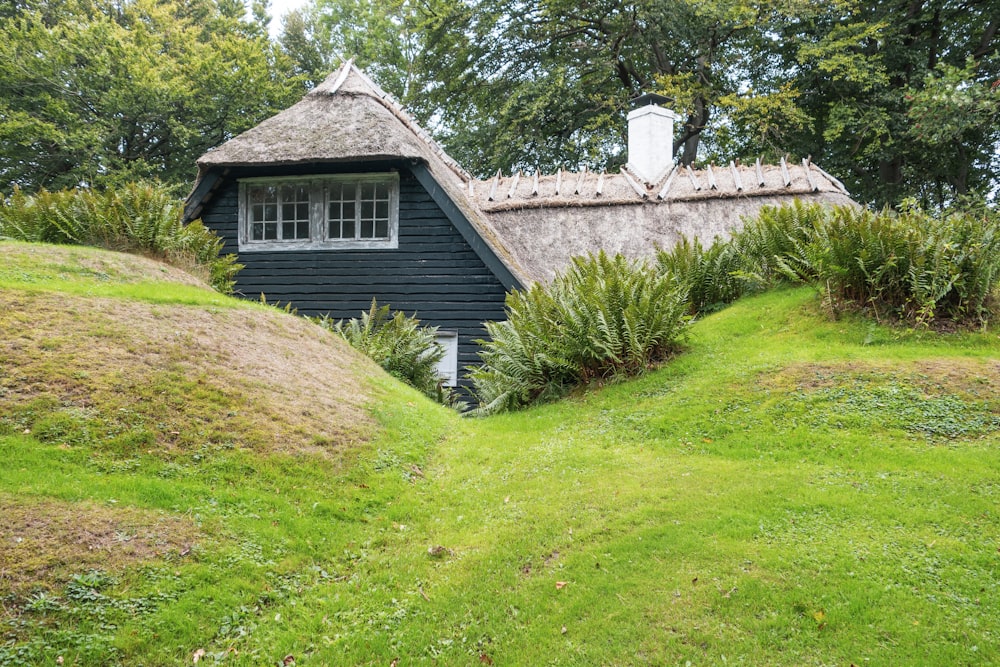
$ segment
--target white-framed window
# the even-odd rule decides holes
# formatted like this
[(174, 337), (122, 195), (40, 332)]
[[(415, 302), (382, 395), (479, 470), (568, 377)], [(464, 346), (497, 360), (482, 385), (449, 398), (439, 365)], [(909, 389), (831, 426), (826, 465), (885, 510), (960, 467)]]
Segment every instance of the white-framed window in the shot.
[(444, 349), (444, 357), (437, 363), (436, 368), (438, 375), (441, 379), (441, 385), (449, 387), (456, 387), (458, 383), (458, 336), (457, 332), (439, 331), (436, 334), (436, 342)]
[(398, 247), (399, 178), (397, 173), (382, 173), (274, 178), (248, 178), (239, 180), (239, 251), (319, 249), (389, 249)]

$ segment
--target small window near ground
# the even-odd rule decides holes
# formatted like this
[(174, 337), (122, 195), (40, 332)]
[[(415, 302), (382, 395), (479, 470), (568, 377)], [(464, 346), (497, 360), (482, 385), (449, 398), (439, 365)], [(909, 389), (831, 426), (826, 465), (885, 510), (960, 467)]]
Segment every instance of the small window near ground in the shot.
[(458, 383), (458, 335), (454, 332), (446, 332), (438, 331), (436, 337), (436, 342), (444, 349), (444, 357), (437, 363), (437, 372), (442, 381), (442, 386), (455, 387)]

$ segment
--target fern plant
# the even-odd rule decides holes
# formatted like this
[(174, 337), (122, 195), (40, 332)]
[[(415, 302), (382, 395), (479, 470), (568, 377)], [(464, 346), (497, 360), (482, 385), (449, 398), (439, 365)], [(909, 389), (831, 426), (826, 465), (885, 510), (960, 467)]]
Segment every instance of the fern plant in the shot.
[(342, 337), (353, 347), (364, 353), (397, 379), (407, 383), (433, 398), (448, 403), (437, 370), (437, 365), (444, 357), (444, 350), (436, 341), (437, 327), (423, 327), (415, 316), (411, 317), (400, 311), (391, 314), (389, 305), (379, 306), (374, 298), (369, 311), (361, 313), (361, 317), (334, 321), (327, 315), (315, 319), (320, 325)]
[(526, 291), (513, 291), (506, 296), (506, 321), (485, 324), (491, 339), (480, 342), (482, 366), (470, 372), (480, 404), (480, 415), (509, 410), (562, 395), (572, 387), (595, 379), (634, 375), (659, 362), (676, 350), (688, 322), (686, 292), (667, 275), (650, 270), (646, 265), (617, 256), (610, 257), (603, 253), (573, 260), (571, 268), (546, 286), (536, 284)]
[(675, 247), (657, 252), (657, 266), (660, 272), (671, 275), (676, 283), (686, 288), (692, 313), (713, 312), (747, 294), (764, 290), (783, 280), (801, 281), (808, 278), (808, 271), (795, 259), (803, 246), (812, 236), (814, 228), (823, 223), (826, 210), (818, 204), (806, 204), (796, 200), (791, 205), (762, 208), (758, 216), (744, 221), (744, 226), (733, 233), (728, 240), (717, 238), (707, 248), (697, 239), (682, 238)]
[(231, 293), (238, 272), (241, 268), (234, 255), (220, 255), (223, 241), (198, 221), (184, 226), (182, 219), (182, 205), (165, 186), (157, 183), (131, 183), (101, 192), (87, 189), (66, 190), (58, 192), (41, 191), (30, 196), (16, 188), (8, 198), (0, 197), (0, 236), (23, 241), (97, 246), (113, 250), (140, 253), (158, 258), (204, 276), (214, 288), (224, 293)]
[(672, 280), (686, 291), (692, 313), (705, 313), (714, 311), (735, 300), (750, 290), (754, 280), (745, 270), (746, 262), (733, 243), (717, 239), (706, 249), (697, 238), (689, 239), (685, 237), (669, 251), (660, 251), (657, 255), (658, 270), (663, 274), (671, 276)]
[[(858, 208), (837, 207), (822, 211), (822, 216), (792, 239), (788, 251), (778, 259), (786, 274), (811, 283), (828, 292), (831, 300), (865, 309), (879, 317), (890, 316), (924, 325), (935, 319), (986, 321), (991, 315), (991, 301), (1000, 282), (1000, 215), (988, 212), (977, 215), (960, 211), (932, 214), (910, 206), (899, 213), (891, 210), (876, 212)], [(780, 211), (767, 210), (761, 217), (781, 215)]]

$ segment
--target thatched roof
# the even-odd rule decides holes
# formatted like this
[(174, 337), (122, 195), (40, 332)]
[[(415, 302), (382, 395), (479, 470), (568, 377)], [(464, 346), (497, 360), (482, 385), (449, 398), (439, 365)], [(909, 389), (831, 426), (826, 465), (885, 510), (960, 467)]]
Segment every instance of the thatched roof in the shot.
[(518, 174), (477, 181), (470, 188), (473, 198), (520, 267), (535, 281), (547, 282), (574, 257), (602, 250), (635, 258), (654, 256), (657, 248), (669, 248), (684, 236), (710, 242), (716, 237), (726, 238), (743, 223), (741, 219), (755, 215), (762, 206), (777, 206), (796, 198), (833, 204), (854, 205), (843, 185), (813, 164), (789, 165), (783, 159), (779, 165), (732, 165), (700, 169), (676, 168), (656, 183), (648, 183), (626, 169), (616, 174), (561, 171), (551, 175)]
[(521, 174), (474, 180), (430, 138), (394, 99), (349, 62), (293, 106), (199, 158), (199, 176), (186, 207), (189, 218), (197, 215), (215, 186), (212, 182), (224, 168), (239, 166), (272, 166), (317, 163), (355, 162), (406, 158), (427, 171), (474, 233), (521, 285), (548, 280), (568, 266), (571, 257), (601, 250), (636, 257), (650, 257), (658, 247), (670, 247), (683, 235), (709, 242), (716, 236), (727, 236), (764, 205), (778, 205), (796, 198), (836, 204), (854, 204), (841, 183), (811, 163), (770, 165), (730, 165), (700, 169), (676, 168), (656, 183), (648, 183), (626, 169), (614, 174), (561, 171), (551, 175)]
[(516, 280), (524, 284), (529, 281), (525, 272), (518, 267), (481, 214), (464, 195), (464, 185), (472, 178), (433, 141), (396, 101), (349, 61), (293, 106), (203, 155), (198, 161), (199, 176), (184, 208), (189, 220), (198, 214), (216, 186), (212, 181), (222, 169), (237, 166), (254, 166), (259, 167), (314, 163), (360, 162), (385, 159), (408, 159), (426, 167), (437, 186), (443, 190), (488, 249)]
[(349, 62), (306, 95), (301, 101), (202, 156), (197, 162), (200, 167), (277, 165), (407, 158), (426, 161), (432, 153), (465, 178), (469, 176), (448, 157), (398, 104), (353, 64)]
[[(726, 238), (742, 224), (742, 219), (757, 214), (762, 206), (777, 206), (790, 201), (793, 197), (771, 195), (759, 197), (704, 198), (678, 201), (671, 200), (600, 206), (561, 206), (501, 209), (487, 214), (490, 224), (516, 262), (532, 280), (542, 282), (550, 281), (559, 270), (568, 266), (572, 257), (603, 250), (609, 254), (620, 253), (631, 258), (650, 258), (658, 248), (670, 248), (684, 236), (709, 243), (716, 237)], [(839, 192), (798, 195), (799, 199), (839, 205), (854, 205), (849, 197)]]
[(807, 160), (800, 165), (787, 164), (783, 158), (779, 165), (765, 165), (759, 161), (753, 165), (730, 164), (722, 167), (709, 165), (702, 169), (676, 167), (656, 182), (647, 182), (624, 167), (619, 173), (610, 174), (584, 171), (574, 172), (562, 170), (550, 175), (518, 173), (506, 177), (500, 171), (494, 178), (476, 181), (470, 190), (479, 208), (488, 212), (516, 209), (634, 204), (650, 201), (682, 201), (771, 196), (783, 197), (819, 193), (848, 194), (843, 185)]

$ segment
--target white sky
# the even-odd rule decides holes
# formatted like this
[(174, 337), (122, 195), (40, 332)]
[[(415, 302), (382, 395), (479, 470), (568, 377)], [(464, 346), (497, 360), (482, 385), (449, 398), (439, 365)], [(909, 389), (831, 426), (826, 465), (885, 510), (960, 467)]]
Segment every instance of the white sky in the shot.
[(270, 0), (270, 8), (269, 13), (272, 19), (269, 30), (272, 37), (276, 37), (281, 29), (282, 21), (282, 17), (290, 11), (303, 6), (309, 0)]

